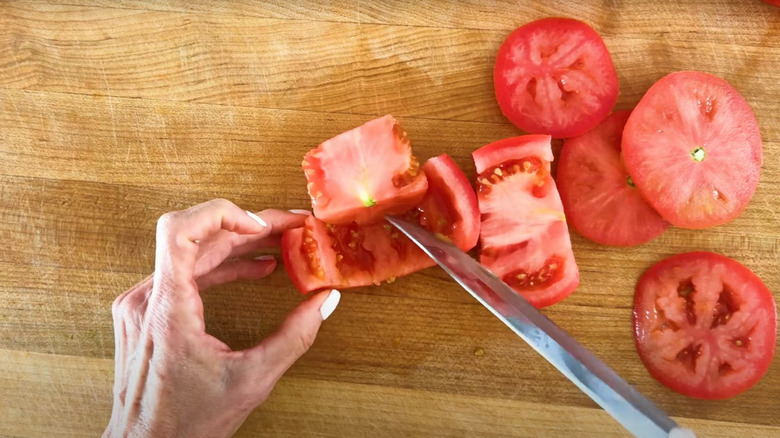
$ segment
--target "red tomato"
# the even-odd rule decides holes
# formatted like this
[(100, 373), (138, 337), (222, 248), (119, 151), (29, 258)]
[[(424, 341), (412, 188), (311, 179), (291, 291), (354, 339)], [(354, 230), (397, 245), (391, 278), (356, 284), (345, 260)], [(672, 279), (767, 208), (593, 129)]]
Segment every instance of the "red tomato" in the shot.
[(702, 72), (676, 72), (663, 77), (650, 88), (633, 111), (624, 129), (622, 146), (625, 164), (639, 190), (660, 215), (673, 224), (684, 228), (703, 228), (723, 224), (733, 219), (743, 211), (756, 189), (762, 163), (762, 144), (758, 124), (750, 106), (740, 94), (724, 80)]
[(472, 153), (476, 165), (479, 208), (482, 217), (480, 262), (512, 287), (536, 307), (548, 306), (558, 302), (569, 295), (579, 284), (578, 269), (574, 259), (562, 205), (555, 184), (550, 174), (550, 163), (553, 159), (549, 135), (528, 135), (502, 140), (485, 146)]
[(312, 201), (314, 216), (328, 223), (341, 224), (355, 221), (360, 224), (380, 222), (385, 214), (403, 213), (420, 202), (426, 192), (427, 184), (425, 175), (419, 171), (419, 163), (413, 155), (406, 133), (392, 116), (384, 116), (328, 140), (306, 154), (302, 164), (308, 183), (307, 188)]
[(633, 246), (649, 241), (663, 233), (668, 224), (642, 197), (636, 189), (624, 166), (620, 155), (622, 131), (631, 111), (626, 110), (613, 113), (595, 128), (584, 135), (566, 140), (560, 154), (556, 182), (569, 223), (583, 236), (600, 244), (619, 246)]
[(546, 18), (526, 24), (513, 31), (499, 49), (494, 70), (494, 82), (496, 97), (503, 113), (515, 125), (526, 132), (538, 134), (549, 134), (555, 137), (571, 137), (581, 135), (595, 126), (609, 114), (618, 97), (618, 79), (607, 48), (597, 32), (581, 21), (564, 18)]
[[(282, 241), (282, 256), (287, 273), (293, 282), (303, 293), (326, 288), (345, 288), (376, 284), (418, 271), (436, 264), (426, 254), (387, 222), (370, 225), (345, 224), (339, 225), (328, 224), (309, 216), (303, 228), (285, 231)], [(421, 167), (428, 179), (428, 190), (418, 206), (402, 215), (407, 219), (416, 221), (428, 230), (443, 234), (464, 250), (469, 250), (476, 245), (479, 234), (479, 213), (476, 196), (467, 178), (447, 154), (429, 160)]]
[(707, 399), (722, 399), (734, 396), (750, 388), (764, 375), (769, 366), (774, 352), (776, 339), (776, 310), (772, 294), (755, 274), (735, 260), (711, 252), (690, 252), (664, 259), (646, 271), (637, 284), (633, 311), (637, 350), (648, 371), (659, 381), (673, 390), (692, 397)]

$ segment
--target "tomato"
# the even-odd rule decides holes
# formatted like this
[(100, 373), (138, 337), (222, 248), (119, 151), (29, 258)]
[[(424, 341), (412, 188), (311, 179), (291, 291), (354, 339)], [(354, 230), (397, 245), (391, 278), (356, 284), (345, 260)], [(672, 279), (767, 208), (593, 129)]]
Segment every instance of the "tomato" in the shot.
[(328, 140), (306, 154), (302, 164), (308, 183), (307, 188), (312, 201), (314, 216), (328, 223), (341, 224), (355, 221), (360, 224), (380, 222), (385, 214), (403, 213), (421, 201), (427, 189), (427, 181), (425, 175), (419, 171), (419, 163), (413, 155), (406, 133), (397, 121), (391, 116), (383, 116)]
[[(285, 231), (282, 240), (282, 257), (288, 275), (299, 290), (304, 293), (325, 288), (345, 288), (377, 284), (433, 266), (435, 262), (399, 231), (386, 222), (372, 225), (359, 225), (355, 223), (335, 225), (326, 223), (314, 217), (308, 217), (303, 228)], [(428, 178), (428, 189), (423, 199), (416, 207), (402, 215), (405, 219), (415, 221), (428, 230), (445, 235), (463, 250), (469, 250), (476, 245), (479, 234), (479, 213), (476, 196), (467, 178), (450, 157), (445, 154), (428, 160), (421, 168)]]
[(560, 154), (556, 179), (559, 192), (569, 223), (583, 236), (600, 244), (619, 246), (633, 246), (649, 241), (663, 233), (668, 224), (642, 197), (636, 189), (624, 166), (620, 155), (622, 131), (631, 111), (625, 110), (616, 112), (609, 116), (598, 126), (584, 135), (566, 140)]
[(664, 259), (646, 271), (637, 284), (633, 311), (636, 345), (641, 358), (651, 375), (673, 390), (692, 397), (707, 399), (724, 399), (745, 391), (758, 382), (768, 369), (775, 349), (777, 322), (775, 304), (771, 293), (755, 274), (735, 260), (710, 252), (690, 252)]
[(758, 124), (750, 106), (740, 94), (724, 80), (705, 73), (688, 71), (672, 73), (657, 81), (647, 92), (633, 111), (624, 129), (622, 146), (625, 164), (638, 189), (659, 214), (674, 225), (687, 228), (703, 228), (723, 224), (738, 216), (745, 208), (757, 187), (762, 163), (762, 144)]
[(550, 174), (550, 163), (553, 159), (549, 135), (528, 135), (502, 140), (485, 146), (472, 153), (476, 165), (479, 208), (481, 215), (481, 247), (480, 262), (536, 307), (548, 306), (558, 302), (569, 295), (579, 285), (579, 273), (573, 254), (562, 205), (554, 182)]
[(526, 132), (537, 134), (549, 134), (555, 137), (571, 137), (581, 135), (595, 126), (609, 114), (618, 97), (618, 81), (616, 72), (608, 51), (599, 34), (588, 25), (578, 20), (563, 18), (546, 18), (526, 24), (513, 31), (499, 49), (494, 70), (494, 83), (497, 100), (504, 115), (515, 125)]

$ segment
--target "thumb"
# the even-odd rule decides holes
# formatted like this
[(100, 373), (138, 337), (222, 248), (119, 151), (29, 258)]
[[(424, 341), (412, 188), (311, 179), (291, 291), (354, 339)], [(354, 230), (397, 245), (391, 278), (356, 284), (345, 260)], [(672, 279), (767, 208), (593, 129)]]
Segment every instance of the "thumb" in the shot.
[(322, 322), (329, 317), (339, 303), (341, 294), (338, 290), (334, 290), (322, 292), (302, 303), (289, 314), (277, 331), (272, 334), (256, 346), (245, 352), (245, 371), (250, 384), (259, 390), (269, 390), (293, 364), (299, 358), (308, 351), (315, 339)]

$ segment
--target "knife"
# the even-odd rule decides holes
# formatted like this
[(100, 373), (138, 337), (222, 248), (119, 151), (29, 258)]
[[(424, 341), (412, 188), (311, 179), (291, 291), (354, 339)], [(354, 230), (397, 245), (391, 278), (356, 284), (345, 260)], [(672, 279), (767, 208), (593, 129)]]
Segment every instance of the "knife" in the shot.
[(677, 423), (629, 384), (597, 357), (529, 303), (509, 286), (452, 243), (414, 224), (392, 216), (386, 216), (387, 220), (407, 236), (438, 264), (468, 292), (546, 359), (579, 388), (636, 437), (647, 438), (696, 438), (691, 430), (679, 427)]

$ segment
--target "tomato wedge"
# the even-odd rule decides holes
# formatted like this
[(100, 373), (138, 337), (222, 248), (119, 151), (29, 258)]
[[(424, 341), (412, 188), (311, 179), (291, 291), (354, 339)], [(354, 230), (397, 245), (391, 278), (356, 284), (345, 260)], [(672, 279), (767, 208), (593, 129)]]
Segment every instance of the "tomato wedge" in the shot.
[(520, 129), (533, 134), (548, 134), (558, 138), (578, 136), (590, 130), (608, 115), (617, 101), (618, 93), (618, 81), (615, 69), (606, 46), (597, 32), (581, 21), (565, 18), (546, 18), (526, 24), (513, 31), (499, 49), (494, 70), (495, 93), (503, 114)]
[(642, 98), (630, 116), (623, 132), (623, 154), (626, 166), (638, 189), (660, 215), (676, 226), (688, 228), (703, 228), (723, 224), (735, 218), (744, 210), (757, 187), (762, 163), (762, 143), (756, 119), (749, 105), (741, 95), (723, 79), (701, 72), (688, 71), (669, 74), (655, 83)]
[(478, 175), (477, 181), (479, 208), (482, 220), (480, 262), (512, 287), (536, 307), (553, 305), (568, 296), (579, 285), (579, 273), (574, 257), (562, 205), (555, 183), (550, 175), (550, 163), (553, 159), (549, 135), (528, 135), (502, 140), (485, 146), (472, 153)]
[(624, 110), (613, 113), (594, 129), (581, 136), (566, 140), (560, 154), (556, 180), (561, 199), (569, 222), (581, 235), (600, 244), (619, 246), (632, 246), (647, 242), (660, 235), (669, 225), (644, 199), (636, 189), (622, 162), (620, 153), (623, 127), (632, 111)]
[(380, 222), (385, 214), (403, 213), (421, 201), (427, 189), (427, 181), (425, 175), (419, 171), (419, 163), (413, 155), (406, 132), (394, 118), (388, 115), (371, 121), (324, 142), (306, 154), (302, 164), (308, 183), (307, 188), (312, 201), (314, 215), (325, 222), (337, 224), (356, 222), (360, 224)]
[[(369, 225), (359, 225), (355, 223), (336, 225), (326, 223), (314, 217), (308, 217), (303, 228), (285, 231), (282, 240), (282, 257), (288, 275), (299, 290), (304, 293), (327, 288), (348, 288), (394, 281), (398, 277), (424, 269), (435, 264), (426, 254), (387, 222)], [(469, 250), (476, 245), (479, 234), (479, 213), (476, 196), (467, 178), (450, 157), (445, 154), (427, 161), (421, 168), (428, 178), (428, 189), (422, 201), (413, 209), (404, 213), (402, 217), (416, 222), (427, 229), (448, 237), (463, 250)]]
[(768, 369), (774, 353), (777, 327), (775, 304), (771, 293), (755, 274), (735, 260), (710, 252), (690, 252), (664, 259), (646, 271), (637, 284), (633, 312), (636, 346), (640, 356), (651, 375), (673, 390), (692, 397), (707, 399), (721, 399), (731, 397), (745, 391), (758, 382)]

